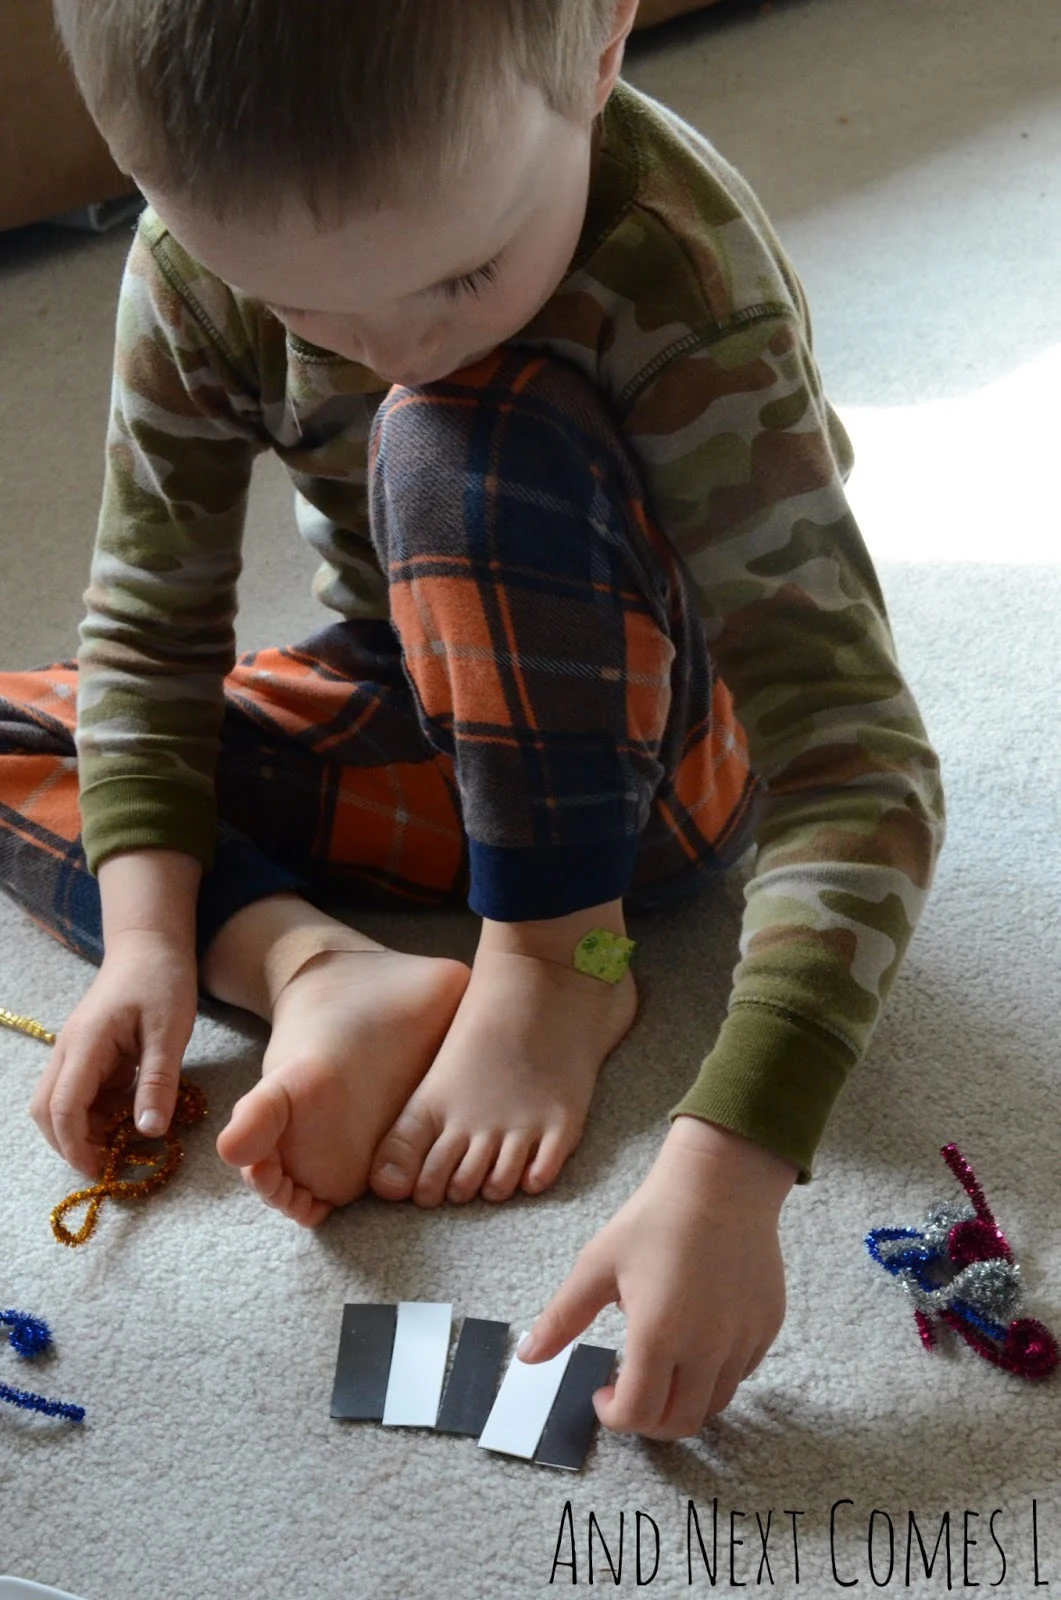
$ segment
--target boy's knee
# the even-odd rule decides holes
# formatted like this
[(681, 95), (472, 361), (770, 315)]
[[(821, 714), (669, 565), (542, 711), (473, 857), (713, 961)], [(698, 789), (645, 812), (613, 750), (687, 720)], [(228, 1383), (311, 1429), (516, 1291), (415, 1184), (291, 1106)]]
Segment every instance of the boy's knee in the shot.
[(558, 359), (513, 349), (422, 389), (392, 388), (377, 414), (372, 443), (372, 486), (374, 521), (382, 533), (389, 519), (408, 519), (414, 528), (439, 528), (439, 512), (448, 500), (462, 519), (469, 505), (469, 490), (486, 495), (499, 492), (515, 503), (538, 504), (538, 516), (554, 511), (598, 528), (602, 520), (602, 501), (623, 512), (642, 490), (617, 426), (598, 393), (578, 369)]

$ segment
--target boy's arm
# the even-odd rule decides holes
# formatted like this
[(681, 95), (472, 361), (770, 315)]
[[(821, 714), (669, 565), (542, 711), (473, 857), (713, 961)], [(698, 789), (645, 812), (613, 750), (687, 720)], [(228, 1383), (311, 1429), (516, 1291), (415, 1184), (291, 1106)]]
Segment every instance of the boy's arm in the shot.
[(628, 1319), (626, 1347), (618, 1379), (594, 1395), (599, 1418), (610, 1428), (667, 1440), (696, 1434), (758, 1364), (782, 1325), (785, 1295), (777, 1216), (794, 1177), (808, 1178), (814, 1151), (842, 1080), (863, 1051), (924, 903), (944, 825), (938, 763), (898, 670), (879, 587), (844, 495), (842, 474), (849, 464), (847, 437), (823, 402), (814, 365), (796, 327), (784, 316), (767, 316), (662, 367), (636, 392), (625, 419), (655, 514), (698, 580), (710, 646), (748, 736), (752, 762), (767, 783), (728, 1016), (645, 1181), (588, 1244), (535, 1323), (526, 1357), (545, 1361), (582, 1333), (602, 1307), (617, 1300)]
[(943, 805), (937, 761), (909, 690), (900, 675), (879, 584), (845, 496), (843, 481), (852, 459), (845, 432), (824, 401), (815, 364), (796, 318), (767, 310), (655, 369), (628, 394), (623, 425), (641, 466), (651, 509), (697, 580), (708, 641), (748, 738), (752, 764), (765, 781), (755, 873), (747, 887), (741, 944), (727, 1019), (692, 1088), (673, 1113), (701, 1117), (765, 1145), (809, 1175), (813, 1153), (845, 1074), (862, 1055), (921, 911), (943, 834)]
[(79, 651), (78, 748), (84, 847), (91, 871), (115, 852), (172, 849), (210, 865), (214, 833), (214, 773), (223, 705), (223, 680), (234, 659), (235, 590), (247, 491), (253, 457), (262, 444), (253, 405), (226, 357), (222, 330), (202, 323), (159, 265), (140, 225), (121, 286), (104, 492)]

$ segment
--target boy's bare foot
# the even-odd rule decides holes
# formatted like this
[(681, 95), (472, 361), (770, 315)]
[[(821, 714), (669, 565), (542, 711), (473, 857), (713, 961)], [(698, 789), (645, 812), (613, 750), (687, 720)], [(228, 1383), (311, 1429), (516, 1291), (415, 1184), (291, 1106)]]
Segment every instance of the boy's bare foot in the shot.
[(272, 1034), (263, 1061), (261, 1081), (238, 1102), (216, 1145), (223, 1160), (240, 1168), (246, 1181), (264, 1201), (306, 1226), (317, 1226), (334, 1206), (348, 1203), (365, 1192), (373, 1150), (432, 1062), (458, 1006), (468, 980), (468, 969), (460, 962), (383, 950), (360, 952), (329, 952), (315, 957), (281, 992), (274, 1008)]
[(255, 971), (281, 934), (302, 923), (327, 938), (336, 925), (293, 897), (278, 897), (239, 913), (243, 925), (226, 929), (209, 956), (204, 978), (213, 993), (271, 1016), (272, 1032), (263, 1061), (261, 1081), (237, 1103), (216, 1144), (221, 1158), (241, 1170), (246, 1183), (267, 1203), (305, 1226), (317, 1226), (334, 1206), (347, 1203), (365, 1192), (372, 1153), (432, 1061), (459, 1005), (471, 974), (461, 961), (399, 953), (364, 939), (364, 948), (323, 950), (305, 963), (266, 1004), (254, 980)]
[[(550, 1186), (579, 1142), (600, 1066), (631, 1027), (637, 1008), (637, 990), (630, 972), (614, 986), (577, 971), (570, 962), (575, 943), (591, 925), (609, 925), (610, 919), (594, 922), (582, 914), (581, 920), (557, 919), (544, 940), (495, 935), (505, 925), (485, 923), (470, 982), (440, 1051), (373, 1159), (369, 1183), (379, 1197), (437, 1207), (443, 1200), (466, 1201), (478, 1194), (489, 1200), (506, 1200), (519, 1188), (534, 1194)], [(520, 942), (552, 950), (548, 959), (512, 947)]]

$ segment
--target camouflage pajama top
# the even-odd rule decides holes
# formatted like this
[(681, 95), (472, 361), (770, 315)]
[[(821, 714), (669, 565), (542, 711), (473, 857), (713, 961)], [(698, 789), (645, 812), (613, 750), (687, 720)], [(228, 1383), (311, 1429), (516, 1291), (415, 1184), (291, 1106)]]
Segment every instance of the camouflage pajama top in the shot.
[[(604, 395), (639, 465), (651, 509), (695, 577), (708, 639), (766, 787), (728, 1016), (691, 1089), (676, 1109), (732, 1128), (795, 1160), (804, 1178), (842, 1079), (862, 1054), (921, 912), (944, 827), (938, 763), (897, 664), (879, 584), (844, 494), (851, 445), (821, 393), (803, 292), (754, 194), (702, 136), (622, 82), (604, 110), (582, 239), (568, 276), (515, 342), (573, 362)], [(85, 851), (93, 871), (113, 851), (156, 845), (185, 850), (210, 863), (215, 821), (213, 786), (224, 676), (235, 658), (232, 626), (248, 480), (254, 455), (272, 448), (296, 484), (300, 531), (322, 558), (314, 592), (343, 617), (387, 617), (387, 592), (369, 537), (365, 499), (367, 433), (387, 384), (361, 366), (301, 342), (266, 311), (197, 265), (149, 210), (141, 218), (121, 291), (105, 492), (80, 647), (79, 752)]]

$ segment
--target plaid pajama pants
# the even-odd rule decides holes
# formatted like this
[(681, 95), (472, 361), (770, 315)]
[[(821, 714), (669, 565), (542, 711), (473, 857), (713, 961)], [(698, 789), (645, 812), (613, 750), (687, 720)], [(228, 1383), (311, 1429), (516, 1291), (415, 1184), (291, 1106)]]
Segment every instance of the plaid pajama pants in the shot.
[[(694, 891), (740, 856), (751, 841), (757, 784), (727, 689), (716, 674), (697, 613), (693, 580), (650, 516), (631, 460), (603, 404), (581, 376), (563, 363), (506, 347), (477, 365), (425, 389), (392, 389), (380, 409), (370, 443), (370, 507), (373, 542), (389, 585), (390, 621), (348, 620), (324, 628), (299, 645), (243, 654), (228, 677), (216, 784), (219, 817), (216, 858), (199, 892), (199, 951), (234, 912), (267, 894), (295, 891), (320, 904), (434, 906), (461, 902), (494, 921), (548, 918), (623, 896), (634, 908), (658, 907)], [(76, 666), (68, 662), (0, 676), (0, 883), (51, 935), (93, 961), (103, 955), (99, 895), (81, 849), (75, 746)]]

